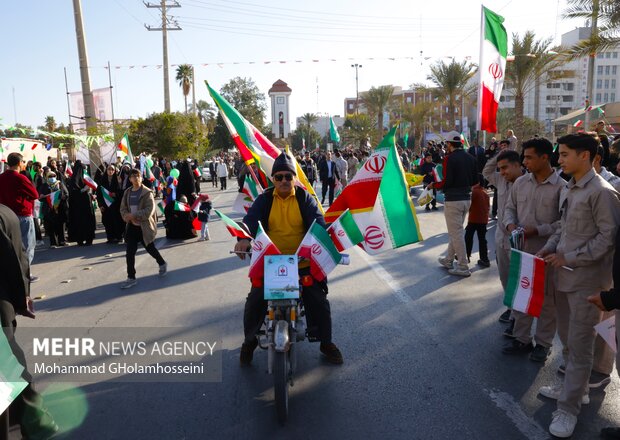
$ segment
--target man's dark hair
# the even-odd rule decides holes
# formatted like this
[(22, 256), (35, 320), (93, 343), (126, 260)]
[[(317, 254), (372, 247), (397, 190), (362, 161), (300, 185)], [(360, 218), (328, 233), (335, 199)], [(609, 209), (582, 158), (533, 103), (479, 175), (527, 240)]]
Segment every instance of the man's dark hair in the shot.
[(540, 157), (545, 154), (549, 157), (551, 157), (553, 150), (553, 146), (549, 140), (543, 137), (537, 137), (530, 139), (523, 142), (522, 147), (523, 151), (531, 148), (535, 149), (535, 153)]
[(128, 175), (129, 177), (134, 176), (141, 176), (141, 173), (139, 169), (133, 168), (129, 171)]
[(591, 135), (586, 133), (578, 133), (574, 134), (569, 134), (565, 136), (561, 137), (557, 140), (558, 144), (566, 145), (569, 149), (576, 150), (578, 154), (585, 151), (589, 152), (590, 163), (592, 162), (596, 154), (599, 144), (598, 140)]
[(498, 163), (503, 160), (507, 160), (510, 163), (515, 163), (520, 164), (521, 162), (520, 155), (516, 151), (510, 150), (505, 150), (501, 152), (500, 152), (497, 157), (497, 161)]
[(23, 157), (20, 153), (14, 152), (8, 155), (7, 159), (7, 163), (8, 167), (13, 167), (18, 165), (23, 161)]
[(425, 159), (427, 157), (432, 157), (432, 154), (430, 152), (426, 152), (424, 155)]
[(597, 150), (596, 155), (600, 156), (602, 161), (605, 156), (605, 150), (602, 145), (599, 145), (597, 148)]
[(499, 143), (500, 145), (504, 144), (506, 145), (510, 145), (510, 141), (505, 139), (503, 141), (502, 139)]

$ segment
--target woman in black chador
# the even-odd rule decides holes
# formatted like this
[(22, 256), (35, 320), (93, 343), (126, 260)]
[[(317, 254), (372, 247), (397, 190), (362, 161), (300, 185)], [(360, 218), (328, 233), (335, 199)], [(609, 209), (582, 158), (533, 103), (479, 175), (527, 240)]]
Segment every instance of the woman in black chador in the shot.
[(190, 206), (193, 204), (196, 198), (195, 187), (195, 181), (194, 176), (192, 172), (191, 167), (188, 161), (183, 161), (179, 166), (179, 170), (180, 172), (178, 180), (178, 185), (176, 189), (176, 194), (177, 200), (181, 200), (181, 196), (185, 196)]
[(125, 223), (122, 218), (120, 212), (120, 204), (123, 194), (120, 187), (119, 178), (116, 169), (113, 165), (108, 165), (105, 174), (100, 177), (99, 184), (97, 191), (97, 200), (102, 216), (102, 222), (105, 228), (106, 233), (107, 243), (118, 243), (122, 241), (125, 228)]
[(69, 193), (68, 228), (68, 241), (75, 241), (79, 246), (88, 245), (92, 245), (95, 234), (96, 221), (93, 207), (91, 190), (85, 183), (83, 178), (84, 172), (84, 167), (79, 160), (75, 162), (73, 169), (73, 174), (67, 182), (67, 186)]

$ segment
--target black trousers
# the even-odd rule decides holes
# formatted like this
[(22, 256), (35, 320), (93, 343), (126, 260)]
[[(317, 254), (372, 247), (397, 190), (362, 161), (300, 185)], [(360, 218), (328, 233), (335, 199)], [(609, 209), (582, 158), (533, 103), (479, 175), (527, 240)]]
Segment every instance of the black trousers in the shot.
[(56, 246), (61, 245), (65, 243), (64, 222), (57, 220), (44, 219), (44, 224), (45, 234), (49, 237), (51, 246)]
[(216, 173), (211, 173), (211, 177), (212, 185), (213, 186), (217, 188), (218, 184), (217, 178), (215, 174)]
[(102, 222), (105, 228), (106, 236), (107, 240), (121, 240), (123, 237), (123, 233), (125, 228), (125, 224), (120, 214), (120, 210), (119, 206), (114, 205), (104, 208), (102, 215)]
[(147, 246), (144, 242), (141, 227), (132, 224), (128, 224), (125, 234), (126, 250), (126, 258), (128, 278), (135, 279), (136, 272), (135, 267), (135, 257), (138, 247), (138, 243), (142, 243), (145, 249), (157, 262), (160, 266), (166, 263), (155, 246), (154, 241)]
[(327, 193), (329, 190), (329, 196), (328, 198), (330, 206), (333, 202), (334, 198), (335, 180), (335, 178), (331, 177), (333, 178), (329, 178), (326, 180), (322, 181), (322, 196), (321, 203), (324, 203), (324, 200)]
[[(332, 327), (330, 303), (327, 299), (327, 294), (319, 283), (315, 281), (312, 286), (303, 287), (302, 296), (306, 313), (307, 328), (318, 327), (318, 337), (322, 343), (330, 343), (332, 338)], [(253, 287), (247, 297), (244, 312), (244, 333), (246, 342), (251, 342), (260, 328), (264, 320), (267, 310), (267, 302), (264, 298), (264, 294), (262, 286), (257, 288)]]
[(222, 191), (227, 189), (227, 177), (220, 177), (220, 182)]
[(491, 212), (492, 217), (497, 217), (498, 204), (497, 199), (497, 188), (494, 188), (493, 191), (492, 210), (491, 209), (492, 213)]
[(39, 393), (35, 390), (32, 383), (33, 379), (27, 368), (25, 354), (15, 339), (15, 333), (17, 325), (15, 311), (13, 305), (8, 301), (4, 300), (0, 300), (0, 319), (3, 330), (13, 354), (19, 363), (24, 366), (24, 370), (21, 376), (28, 384), (19, 396), (13, 401), (9, 407), (10, 420), (21, 425), (21, 432), (26, 438), (29, 433), (36, 433), (52, 422), (50, 416), (44, 411), (43, 400)]
[(479, 251), (480, 260), (485, 261), (489, 261), (488, 256), (488, 250), (486, 236), (486, 224), (468, 223), (465, 229), (465, 237), (466, 251), (468, 258), (471, 256), (473, 245), (473, 237), (475, 232), (478, 235)]

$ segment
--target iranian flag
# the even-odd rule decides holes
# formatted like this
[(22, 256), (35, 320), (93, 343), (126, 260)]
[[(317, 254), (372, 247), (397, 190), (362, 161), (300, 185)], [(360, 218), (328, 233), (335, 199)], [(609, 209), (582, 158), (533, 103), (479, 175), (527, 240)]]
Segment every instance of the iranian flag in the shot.
[(409, 194), (400, 159), (395, 144), (390, 147), (375, 203), (372, 210), (367, 212), (354, 213), (353, 216), (365, 240), (361, 244), (364, 250), (370, 254), (377, 254), (384, 251), (414, 243), (422, 240), (420, 229), (413, 204)]
[(83, 180), (85, 185), (92, 189), (94, 191), (96, 190), (98, 186), (96, 182), (87, 174), (85, 173), (83, 176)]
[(65, 170), (65, 174), (69, 177), (73, 176), (73, 173), (72, 168), (70, 162), (67, 162), (66, 168)]
[(24, 365), (23, 367), (13, 353), (12, 349), (4, 332), (0, 332), (0, 413), (4, 413), (14, 399), (18, 397), (28, 384), (21, 376), (24, 370)]
[(343, 190), (339, 197), (335, 199), (333, 203), (325, 214), (325, 219), (327, 223), (333, 223), (343, 213), (348, 209), (355, 215), (356, 213), (371, 211), (374, 207), (390, 148), (395, 147), (395, 138), (396, 126), (394, 126), (377, 147), (373, 153), (360, 167), (353, 178)]
[(200, 208), (201, 200), (200, 198), (196, 198), (196, 199), (192, 205), (191, 208), (191, 210), (197, 213), (199, 212)]
[(233, 211), (235, 212), (244, 214), (248, 212), (249, 209), (252, 205), (255, 199), (263, 192), (261, 187), (254, 181), (250, 175), (246, 175), (242, 192), (238, 194), (233, 205)]
[(234, 237), (241, 238), (252, 239), (251, 235), (236, 222), (227, 216), (215, 209), (214, 211), (220, 218), (225, 224), (230, 234)]
[(477, 129), (493, 133), (497, 132), (496, 117), (504, 80), (507, 54), (507, 33), (503, 25), (504, 19), (503, 17), (482, 6), (481, 42), (479, 70), (480, 74), (478, 101)]
[(249, 278), (256, 279), (262, 278), (264, 274), (264, 257), (267, 255), (279, 255), (281, 253), (265, 232), (260, 221), (259, 220), (257, 232), (252, 244), (252, 253), (250, 263)]
[(130, 145), (127, 133), (125, 133), (118, 146), (118, 150), (122, 152), (124, 155), (123, 162), (128, 162), (132, 164), (134, 163), (134, 159), (132, 154)]
[(545, 265), (544, 260), (533, 255), (514, 249), (512, 249), (510, 258), (509, 275), (504, 298), (504, 304), (508, 307), (535, 317), (539, 317), (540, 315), (544, 298), (545, 286)]
[(175, 211), (188, 212), (192, 211), (191, 210), (190, 206), (187, 204), (182, 202), (176, 201), (175, 200), (174, 209)]
[(582, 126), (583, 124), (583, 120), (577, 120), (573, 125), (573, 127), (577, 128)]
[(157, 206), (160, 211), (163, 216), (165, 212), (165, 211), (163, 202), (161, 201), (157, 203)]
[(43, 215), (41, 208), (41, 202), (37, 199), (38, 200), (34, 200), (33, 207), (33, 216), (34, 218), (43, 219), (44, 216)]
[(46, 196), (46, 200), (50, 208), (56, 208), (59, 206), (62, 194), (60, 190), (58, 190), (51, 193)]
[(151, 182), (155, 181), (155, 178), (150, 168), (147, 163), (146, 165), (145, 163), (144, 172), (145, 179)]
[(441, 182), (443, 179), (443, 165), (439, 164), (433, 169), (432, 173), (434, 178), (435, 183), (436, 182)]
[(350, 248), (362, 242), (364, 238), (351, 213), (348, 209), (328, 228), (328, 232), (338, 251), (341, 252)]
[(101, 186), (102, 194), (105, 203), (107, 207), (111, 206), (114, 202), (115, 198), (110, 195), (110, 193), (105, 187)]
[(300, 257), (307, 258), (310, 262), (310, 272), (314, 279), (322, 282), (341, 260), (342, 256), (332, 241), (326, 229), (319, 224), (315, 220), (304, 237), (296, 253)]
[(470, 147), (470, 145), (467, 139), (462, 132), (461, 134), (460, 132), (460, 138), (463, 145), (465, 149), (469, 149)]

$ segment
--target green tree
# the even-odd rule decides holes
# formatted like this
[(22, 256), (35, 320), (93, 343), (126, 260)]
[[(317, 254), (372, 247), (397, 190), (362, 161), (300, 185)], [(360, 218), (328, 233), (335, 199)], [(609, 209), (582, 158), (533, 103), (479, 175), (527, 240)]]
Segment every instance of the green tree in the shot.
[(377, 137), (381, 138), (383, 134), (384, 118), (384, 112), (391, 108), (393, 95), (394, 91), (394, 87), (390, 85), (383, 85), (385, 86), (371, 87), (371, 89), (361, 94), (361, 100), (367, 109), (369, 114), (377, 118)]
[(53, 132), (55, 131), (57, 127), (55, 119), (53, 116), (47, 116), (46, 115), (44, 127), (45, 125), (45, 130), (49, 132)]
[(192, 82), (193, 78), (193, 69), (191, 65), (187, 64), (182, 64), (177, 67), (176, 72), (176, 79), (179, 83), (179, 85), (182, 89), (183, 94), (185, 103), (185, 113), (187, 114), (188, 110), (187, 97), (191, 89)]
[(359, 114), (347, 116), (343, 125), (342, 140), (343, 145), (351, 144), (360, 147), (365, 147), (367, 142), (370, 141), (372, 145), (377, 145), (379, 140), (374, 129), (373, 122), (368, 114)]
[[(238, 112), (258, 129), (266, 133), (264, 124), (266, 108), (265, 97), (260, 91), (252, 79), (248, 78), (235, 77), (223, 86), (220, 91), (221, 96), (225, 98)], [(226, 150), (234, 148), (230, 134), (221, 116), (218, 114), (213, 132), (210, 135), (211, 146), (215, 149), (220, 150)]]
[[(501, 134), (505, 134), (508, 129), (511, 129), (516, 126), (516, 114), (514, 109), (499, 109), (497, 115), (498, 138)], [(542, 123), (534, 119), (523, 117), (523, 139), (530, 139), (535, 135), (539, 135), (544, 132), (544, 127)]]
[[(434, 106), (432, 102), (422, 101), (415, 104), (409, 103), (404, 105), (402, 111), (402, 120), (409, 123), (412, 130), (413, 137), (418, 140), (417, 144), (421, 145), (422, 138), (427, 128), (430, 127), (429, 121), (434, 112)], [(419, 152), (418, 149), (414, 147), (414, 152)]]
[(154, 153), (172, 159), (191, 157), (204, 158), (209, 146), (209, 142), (206, 130), (200, 123), (198, 117), (192, 114), (184, 114), (179, 112), (169, 113), (152, 113), (146, 117), (132, 121), (128, 130), (134, 154), (141, 152)]
[(569, 49), (565, 53), (572, 59), (593, 55), (597, 53), (620, 45), (620, 2), (617, 0), (568, 0), (567, 8), (564, 13), (564, 17), (569, 19), (578, 18), (589, 20), (591, 24), (595, 20), (597, 24), (597, 31), (593, 32), (589, 39), (581, 41)]
[[(298, 129), (305, 131), (305, 137), (307, 145), (311, 145), (311, 136), (312, 124), (318, 120), (318, 116), (313, 113), (305, 113), (300, 118), (303, 122), (302, 126)], [(301, 134), (304, 135), (303, 131)]]
[(442, 59), (430, 67), (431, 73), (427, 79), (434, 83), (437, 87), (434, 91), (436, 96), (441, 100), (445, 101), (448, 107), (448, 112), (450, 129), (456, 129), (456, 106), (461, 104), (457, 102), (457, 98), (464, 99), (464, 94), (468, 93), (467, 84), (475, 72), (475, 65), (467, 61), (458, 62), (453, 58), (450, 63), (445, 63)]
[(193, 104), (190, 104), (190, 110), (196, 113), (201, 123), (206, 126), (211, 131), (215, 123), (217, 113), (217, 109), (206, 101), (200, 99), (196, 104), (195, 110)]
[(506, 92), (514, 94), (515, 104), (514, 127), (508, 127), (513, 129), (517, 138), (521, 141), (525, 140), (524, 110), (524, 101), (526, 93), (533, 88), (542, 77), (562, 63), (558, 61), (557, 54), (550, 52), (551, 39), (537, 40), (533, 31), (526, 31), (522, 38), (515, 32), (512, 36), (512, 55), (515, 59), (509, 62), (506, 69)]

